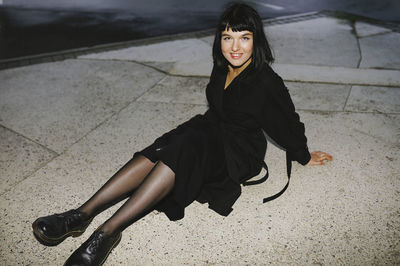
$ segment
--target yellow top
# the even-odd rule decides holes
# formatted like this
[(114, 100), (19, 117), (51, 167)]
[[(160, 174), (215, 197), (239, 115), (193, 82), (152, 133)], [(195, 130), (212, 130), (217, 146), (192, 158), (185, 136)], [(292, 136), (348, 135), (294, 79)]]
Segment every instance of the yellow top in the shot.
[(234, 68), (230, 65), (228, 65), (228, 70), (229, 70), (227, 75), (224, 89), (226, 89), (233, 80), (252, 62), (251, 57), (248, 61), (241, 66), (237, 68)]

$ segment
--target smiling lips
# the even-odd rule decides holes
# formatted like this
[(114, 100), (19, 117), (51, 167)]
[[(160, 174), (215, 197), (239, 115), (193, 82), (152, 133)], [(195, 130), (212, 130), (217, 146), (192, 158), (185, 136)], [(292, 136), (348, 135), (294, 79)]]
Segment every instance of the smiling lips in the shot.
[(233, 59), (240, 59), (242, 55), (241, 53), (232, 53), (230, 54), (232, 58)]

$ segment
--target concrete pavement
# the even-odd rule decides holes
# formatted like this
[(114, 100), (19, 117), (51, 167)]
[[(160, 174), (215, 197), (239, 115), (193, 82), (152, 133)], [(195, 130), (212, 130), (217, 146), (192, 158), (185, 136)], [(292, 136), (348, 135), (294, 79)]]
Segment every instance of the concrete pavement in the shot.
[[(304, 167), (294, 163), (291, 186), (282, 197), (263, 205), (262, 198), (280, 191), (286, 180), (284, 153), (272, 145), (268, 146), (266, 161), (270, 169), (270, 180), (258, 186), (245, 187), (230, 216), (222, 217), (197, 202), (188, 206), (184, 220), (172, 223), (162, 214), (154, 212), (127, 229), (119, 246), (111, 253), (106, 265), (368, 265), (400, 265), (400, 150), (400, 33), (378, 24), (340, 19), (324, 14), (288, 19), (281, 23), (267, 24), (265, 28), (276, 56), (274, 68), (285, 80), (306, 129), (310, 148), (330, 152), (334, 157), (334, 162), (318, 167)], [(195, 37), (188, 35), (175, 39), (146, 43), (99, 53), (91, 53), (70, 59), (1, 70), (0, 75), (0, 243), (0, 265), (61, 265), (68, 257), (118, 206), (112, 208), (99, 215), (81, 238), (69, 238), (57, 247), (43, 247), (32, 236), (31, 224), (37, 217), (77, 207), (95, 191), (138, 150), (150, 144), (157, 137), (193, 116), (206, 110), (205, 88), (212, 65), (211, 55), (212, 35)]]

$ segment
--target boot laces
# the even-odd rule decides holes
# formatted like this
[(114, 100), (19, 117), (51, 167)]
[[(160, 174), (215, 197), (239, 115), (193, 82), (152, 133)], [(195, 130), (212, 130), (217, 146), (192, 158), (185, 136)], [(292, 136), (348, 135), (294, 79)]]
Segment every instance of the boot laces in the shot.
[(72, 211), (69, 211), (65, 213), (58, 214), (59, 217), (64, 219), (64, 223), (67, 229), (68, 228), (69, 228), (71, 224), (73, 224), (78, 218), (79, 220), (79, 215), (76, 214), (79, 214)]
[(89, 244), (88, 249), (89, 250), (93, 253), (95, 253), (100, 245), (103, 239), (101, 232), (96, 231), (94, 232), (94, 236), (93, 238)]

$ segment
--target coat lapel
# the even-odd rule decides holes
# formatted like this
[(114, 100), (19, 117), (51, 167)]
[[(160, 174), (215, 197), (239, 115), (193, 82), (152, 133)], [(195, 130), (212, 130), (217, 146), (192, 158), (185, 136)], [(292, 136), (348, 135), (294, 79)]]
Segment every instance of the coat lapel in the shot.
[(224, 88), (226, 76), (226, 72), (219, 70), (215, 69), (210, 83), (211, 87), (209, 92), (212, 96), (210, 97), (209, 101), (212, 101), (212, 105), (213, 105), (218, 115), (221, 119), (225, 119), (225, 116), (223, 110), (223, 98)]

